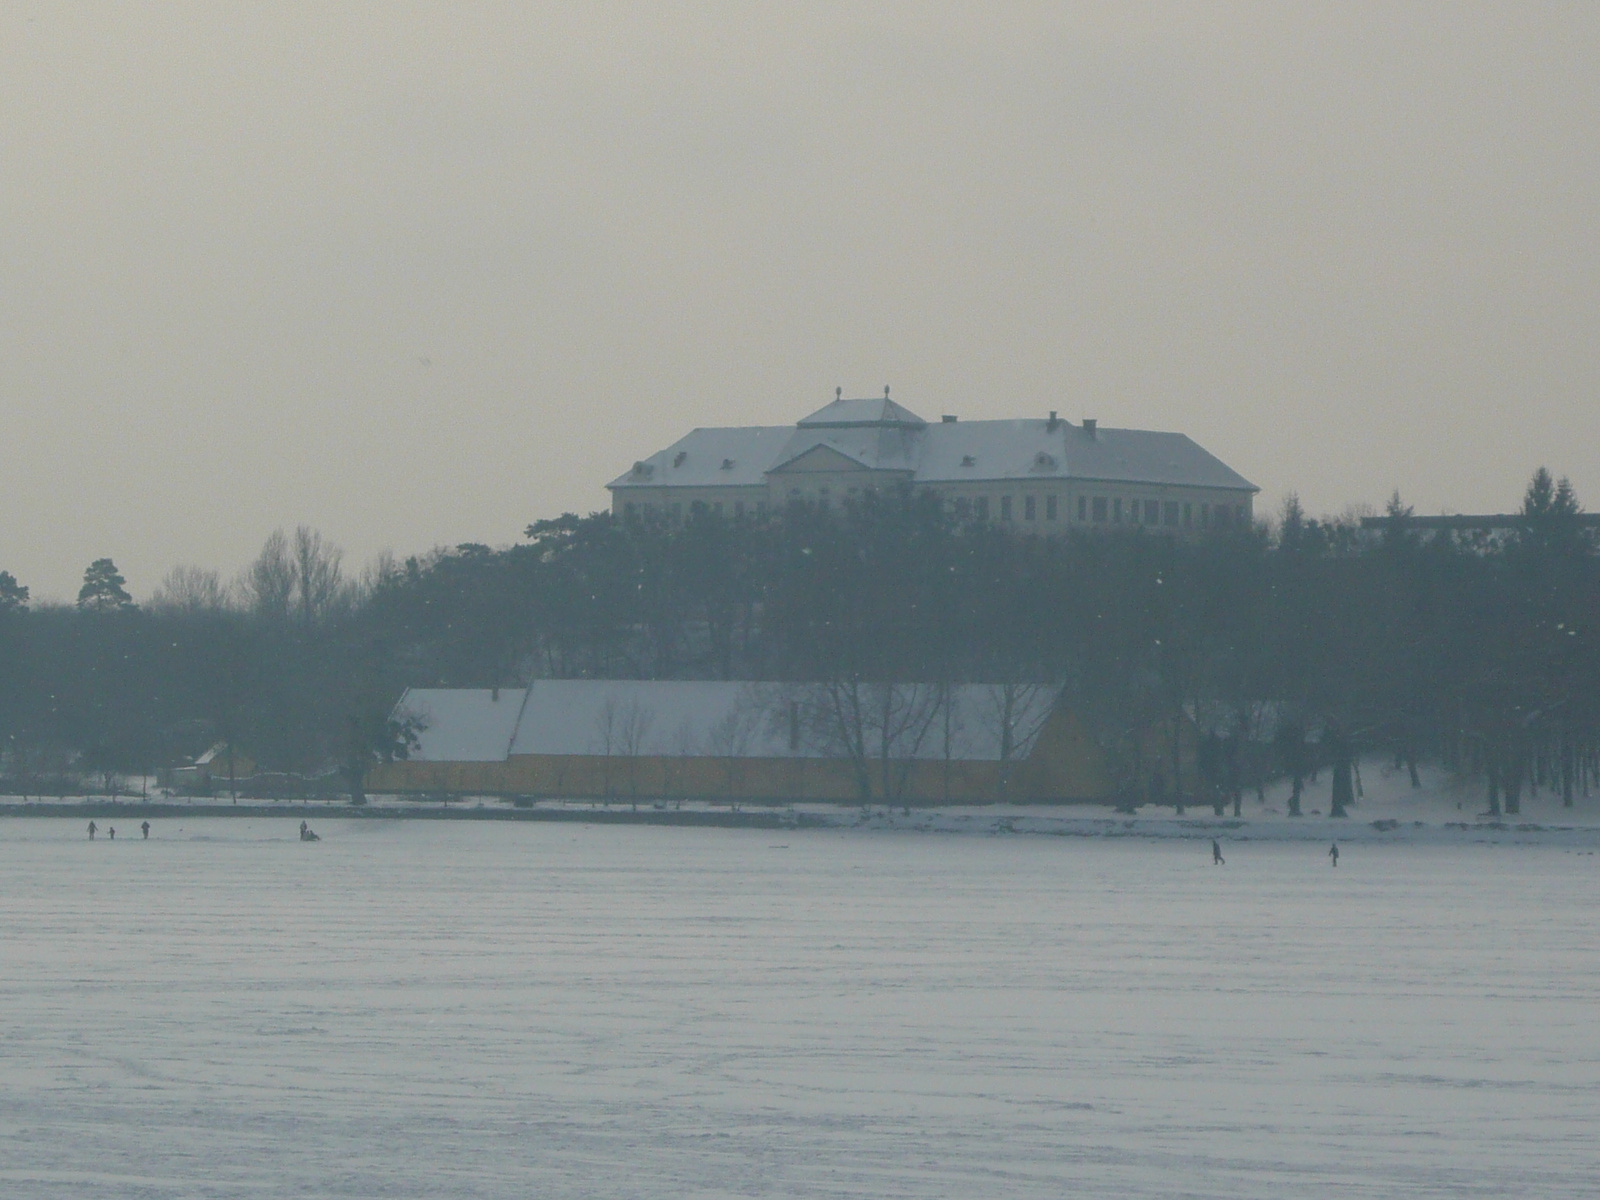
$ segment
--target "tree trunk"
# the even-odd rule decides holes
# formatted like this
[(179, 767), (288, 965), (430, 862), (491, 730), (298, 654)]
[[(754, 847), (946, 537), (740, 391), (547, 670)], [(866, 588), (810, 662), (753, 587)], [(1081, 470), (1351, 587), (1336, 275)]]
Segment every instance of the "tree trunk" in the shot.
[(1329, 817), (1342, 818), (1347, 816), (1347, 807), (1354, 802), (1353, 774), (1349, 758), (1342, 758), (1333, 765), (1330, 807)]
[(1301, 804), (1303, 789), (1303, 777), (1297, 773), (1293, 777), (1291, 795), (1289, 799), (1289, 808), (1288, 815), (1293, 818), (1302, 816)]
[(365, 772), (362, 766), (354, 764), (348, 764), (345, 769), (346, 780), (349, 788), (350, 802), (353, 806), (364, 806), (367, 802), (367, 798), (364, 788), (364, 776)]

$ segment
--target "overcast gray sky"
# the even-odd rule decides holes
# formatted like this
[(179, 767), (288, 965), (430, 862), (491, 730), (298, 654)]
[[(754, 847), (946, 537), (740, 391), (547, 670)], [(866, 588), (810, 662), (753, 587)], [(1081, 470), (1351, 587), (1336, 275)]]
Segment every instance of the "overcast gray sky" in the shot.
[(275, 527), (312, 523), (359, 559), (465, 541), (511, 542), (533, 518), (604, 506), (603, 482), (696, 425), (790, 423), (832, 396), (882, 390), (924, 416), (1096, 415), (1104, 424), (1183, 430), (1261, 486), (1263, 511), (1294, 489), (1314, 512), (1383, 501), (1395, 486), (1422, 511), (1505, 510), (1540, 463), (1572, 477), (1583, 498), (1600, 508), (1600, 4), (906, 5), (302, 4), (86, 5), (0, 0), (0, 563), (41, 595), (71, 597), (88, 560), (113, 555), (141, 596), (181, 561), (236, 570)]

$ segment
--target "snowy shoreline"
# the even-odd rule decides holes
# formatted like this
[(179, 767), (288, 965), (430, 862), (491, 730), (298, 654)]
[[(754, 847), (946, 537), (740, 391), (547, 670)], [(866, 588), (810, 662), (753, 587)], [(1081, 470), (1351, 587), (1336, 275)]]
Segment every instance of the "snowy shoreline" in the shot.
[(301, 821), (500, 821), (887, 834), (1123, 840), (1217, 840), (1225, 844), (1257, 842), (1440, 845), (1495, 844), (1600, 848), (1600, 823), (1526, 818), (1429, 821), (1355, 814), (1340, 821), (1319, 815), (1300, 818), (1145, 815), (1060, 815), (1034, 807), (992, 806), (983, 809), (871, 810), (807, 806), (788, 809), (667, 808), (549, 804), (522, 809), (503, 802), (452, 804), (378, 803), (359, 808), (333, 803), (181, 803), (93, 798), (65, 802), (0, 799), (0, 818), (113, 822), (127, 821), (126, 837), (144, 820), (159, 822), (216, 818)]
[(1326, 785), (1309, 787), (1303, 798), (1304, 817), (1287, 817), (1287, 785), (1279, 782), (1244, 797), (1242, 816), (1215, 816), (1208, 807), (1190, 806), (1185, 816), (1148, 806), (1133, 815), (1094, 805), (1004, 804), (910, 808), (874, 804), (869, 807), (813, 803), (778, 806), (700, 802), (549, 800), (515, 802), (507, 797), (461, 797), (448, 802), (382, 795), (360, 808), (341, 800), (240, 800), (165, 797), (142, 800), (136, 795), (30, 799), (0, 795), (0, 817), (117, 820), (165, 820), (209, 817), (308, 820), (369, 820), (518, 821), (713, 828), (1076, 838), (1085, 839), (1219, 840), (1223, 842), (1310, 842), (1562, 845), (1580, 849), (1600, 848), (1600, 796), (1579, 796), (1569, 808), (1548, 789), (1525, 798), (1521, 814), (1484, 814), (1482, 782), (1424, 767), (1421, 788), (1411, 788), (1407, 774), (1368, 760), (1363, 795), (1345, 819), (1322, 815)]

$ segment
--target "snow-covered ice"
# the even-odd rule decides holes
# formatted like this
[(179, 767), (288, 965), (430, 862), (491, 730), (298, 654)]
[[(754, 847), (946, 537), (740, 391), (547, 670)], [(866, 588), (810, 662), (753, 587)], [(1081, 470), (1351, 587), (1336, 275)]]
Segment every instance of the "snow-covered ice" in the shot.
[(298, 843), (296, 818), (161, 821), (146, 844), (131, 827), (90, 844), (76, 820), (0, 821), (0, 1194), (8, 1197), (527, 1196), (1590, 1196), (1600, 1175), (1599, 859), (1585, 839), (1539, 844), (1352, 842), (1334, 871), (1319, 841), (1225, 841), (1226, 867), (1211, 866), (1209, 840), (936, 836), (899, 832), (690, 829), (515, 823), (314, 819), (322, 843)]

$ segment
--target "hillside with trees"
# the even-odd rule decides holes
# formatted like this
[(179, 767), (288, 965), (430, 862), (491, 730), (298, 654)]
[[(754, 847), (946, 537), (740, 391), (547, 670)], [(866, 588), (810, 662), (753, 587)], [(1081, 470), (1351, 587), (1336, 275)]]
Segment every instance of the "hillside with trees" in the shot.
[(404, 686), (509, 686), (533, 678), (718, 678), (856, 685), (890, 681), (975, 682), (1056, 690), (1115, 757), (1161, 722), (1198, 724), (1200, 779), (1176, 784), (1234, 794), (1269, 779), (1330, 771), (1336, 803), (1350, 799), (1352, 765), (1360, 754), (1383, 753), (1402, 766), (1428, 759), (1481, 775), (1491, 811), (1516, 812), (1528, 787), (1551, 787), (1569, 799), (1594, 784), (1600, 760), (1600, 555), (1571, 488), (1540, 470), (1528, 487), (1515, 529), (1491, 533), (1416, 529), (1397, 495), (1384, 530), (1306, 516), (1292, 496), (1276, 521), (1195, 539), (1138, 530), (1044, 538), (955, 518), (928, 497), (881, 496), (832, 514), (802, 507), (757, 521), (696, 512), (683, 524), (573, 514), (534, 523), (515, 547), (460, 546), (346, 577), (338, 550), (309, 528), (273, 536), (236, 582), (192, 566), (174, 569), (149, 603), (135, 605), (110, 558), (89, 565), (77, 605), (33, 605), (27, 587), (0, 571), (0, 767), (10, 792), (65, 790), (101, 776), (175, 766), (221, 740), (285, 782), (333, 772), (340, 790), (359, 792), (363, 765), (406, 753), (406, 733), (387, 718)]

